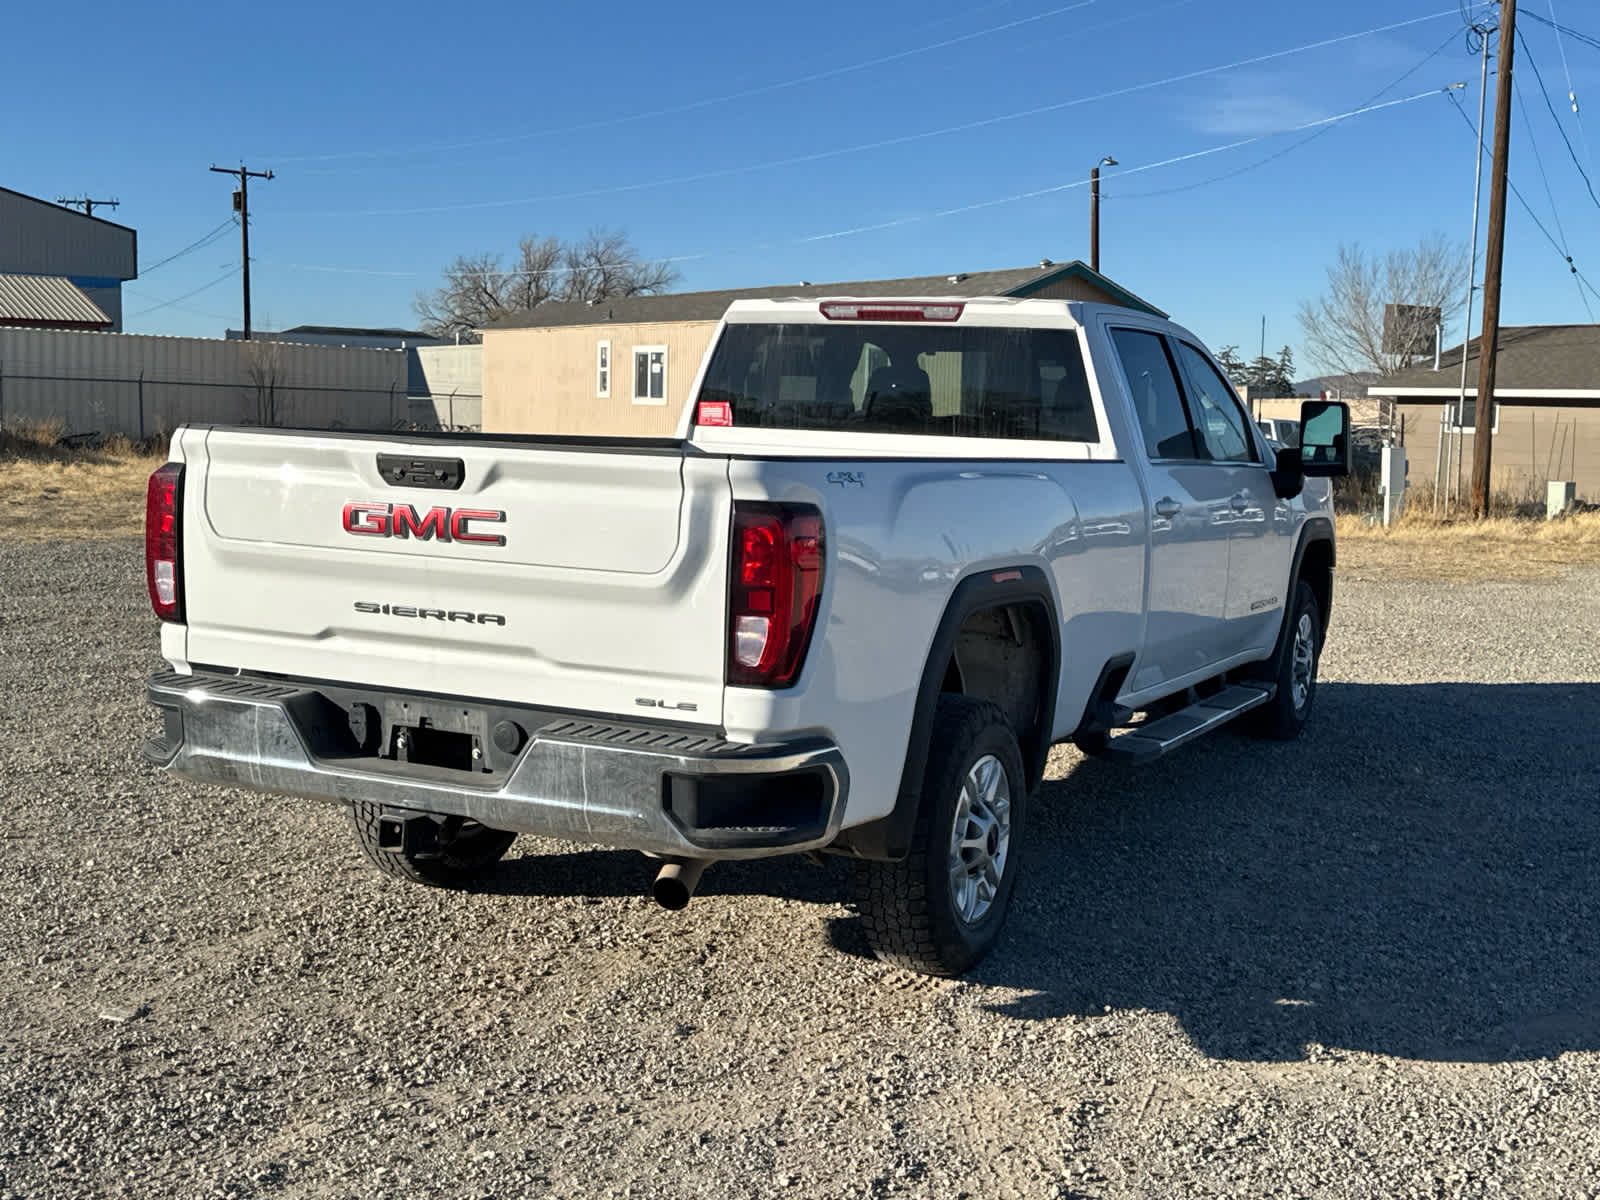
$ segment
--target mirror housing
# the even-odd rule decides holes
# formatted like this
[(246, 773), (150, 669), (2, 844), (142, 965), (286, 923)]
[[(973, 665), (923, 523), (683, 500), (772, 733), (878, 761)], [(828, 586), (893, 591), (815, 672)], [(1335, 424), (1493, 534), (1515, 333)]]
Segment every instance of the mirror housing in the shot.
[(1277, 498), (1285, 500), (1292, 499), (1300, 494), (1304, 487), (1305, 473), (1302, 468), (1300, 450), (1296, 447), (1285, 447), (1276, 451), (1275, 467), (1269, 474)]
[(1301, 444), (1299, 448), (1300, 469), (1305, 477), (1327, 477), (1346, 476), (1349, 472), (1350, 419), (1348, 406), (1344, 402), (1309, 400), (1301, 405)]

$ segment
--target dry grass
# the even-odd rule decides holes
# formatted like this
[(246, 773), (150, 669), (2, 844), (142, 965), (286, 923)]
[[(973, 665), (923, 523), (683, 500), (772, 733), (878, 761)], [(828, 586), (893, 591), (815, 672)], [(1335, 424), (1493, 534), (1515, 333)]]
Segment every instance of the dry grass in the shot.
[(1339, 573), (1369, 577), (1383, 576), (1448, 581), (1472, 581), (1488, 579), (1525, 580), (1559, 577), (1575, 566), (1600, 566), (1600, 513), (1582, 513), (1555, 520), (1501, 516), (1478, 522), (1463, 518), (1434, 518), (1424, 509), (1408, 509), (1403, 519), (1387, 529), (1363, 516), (1343, 515), (1337, 518)]
[[(1479, 524), (1463, 519), (1436, 519), (1419, 503), (1396, 526), (1387, 530), (1359, 515), (1338, 516), (1340, 574), (1344, 575), (1462, 581), (1485, 579), (1535, 579), (1559, 576), (1573, 566), (1600, 566), (1600, 513), (1586, 513), (1555, 521), (1501, 516)], [(145, 488), (149, 474), (165, 460), (165, 447), (112, 439), (92, 447), (64, 447), (58, 444), (59, 429), (47, 426), (0, 431), (0, 467), (5, 482), (0, 494), (0, 541), (43, 541), (57, 538), (111, 539), (142, 535)]]
[(0, 431), (0, 467), (5, 483), (0, 498), (0, 541), (33, 542), (59, 538), (110, 539), (141, 535), (143, 527), (145, 490), (148, 475), (165, 460), (165, 448), (158, 444), (142, 445), (118, 436), (87, 448), (58, 445), (59, 427), (46, 424)]

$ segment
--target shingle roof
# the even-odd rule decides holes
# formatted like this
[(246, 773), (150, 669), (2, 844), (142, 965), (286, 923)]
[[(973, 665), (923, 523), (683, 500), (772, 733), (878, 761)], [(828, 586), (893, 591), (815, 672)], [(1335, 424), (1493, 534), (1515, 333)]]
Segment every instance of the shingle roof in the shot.
[[(1600, 393), (1600, 324), (1500, 327), (1497, 342), (1495, 390), (1504, 390), (1586, 390)], [(1419, 390), (1458, 389), (1461, 376), (1461, 345), (1441, 352), (1439, 371), (1435, 371), (1431, 362), (1415, 366), (1378, 380), (1369, 390), (1371, 395), (1396, 396)], [(1480, 340), (1475, 338), (1468, 346), (1467, 389), (1470, 394), (1476, 393)]]
[(111, 318), (83, 292), (65, 277), (36, 275), (0, 274), (0, 325), (13, 325), (105, 329), (112, 325)]
[(1026, 296), (1061, 279), (1075, 276), (1087, 280), (1124, 304), (1161, 316), (1167, 315), (1076, 259), (1065, 264), (1049, 263), (1020, 268), (894, 279), (792, 285), (613, 298), (594, 304), (583, 302), (549, 302), (488, 324), (486, 330), (588, 325), (605, 323), (628, 324), (658, 322), (715, 321), (721, 319), (731, 302), (744, 299), (815, 298), (846, 295), (939, 297)]

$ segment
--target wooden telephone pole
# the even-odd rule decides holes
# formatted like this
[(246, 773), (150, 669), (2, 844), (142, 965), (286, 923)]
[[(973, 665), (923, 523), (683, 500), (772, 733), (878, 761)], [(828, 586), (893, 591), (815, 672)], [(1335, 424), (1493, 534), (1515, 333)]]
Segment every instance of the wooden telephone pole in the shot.
[(1490, 203), (1484, 279), (1483, 314), (1480, 337), (1480, 362), (1473, 435), (1472, 512), (1479, 520), (1488, 516), (1491, 486), (1493, 410), (1505, 228), (1515, 32), (1516, 0), (1502, 0), (1499, 39), (1499, 56)]
[(119, 206), (119, 201), (115, 199), (105, 200), (93, 199), (86, 196), (77, 198), (58, 197), (56, 201), (60, 205), (73, 208), (82, 207), (85, 216), (92, 216), (94, 208), (99, 207), (115, 208)]
[(248, 178), (269, 179), (274, 178), (273, 171), (257, 172), (248, 171), (242, 162), (238, 169), (219, 168), (213, 165), (209, 168), (212, 172), (228, 174), (238, 179), (240, 187), (233, 194), (233, 209), (240, 213), (243, 290), (243, 340), (251, 340), (251, 306), (248, 199)]

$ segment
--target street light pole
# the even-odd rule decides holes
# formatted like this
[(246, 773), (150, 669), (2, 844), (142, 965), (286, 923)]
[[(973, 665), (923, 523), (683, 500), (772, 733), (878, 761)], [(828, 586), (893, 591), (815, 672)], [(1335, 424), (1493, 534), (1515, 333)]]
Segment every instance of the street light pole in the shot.
[(1090, 265), (1093, 270), (1099, 272), (1100, 190), (1100, 167), (1104, 165), (1113, 166), (1118, 165), (1117, 160), (1110, 156), (1104, 156), (1091, 170), (1090, 178), (1091, 198), (1090, 229)]

